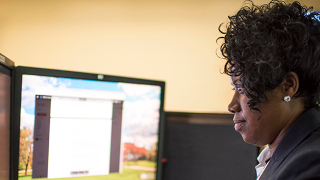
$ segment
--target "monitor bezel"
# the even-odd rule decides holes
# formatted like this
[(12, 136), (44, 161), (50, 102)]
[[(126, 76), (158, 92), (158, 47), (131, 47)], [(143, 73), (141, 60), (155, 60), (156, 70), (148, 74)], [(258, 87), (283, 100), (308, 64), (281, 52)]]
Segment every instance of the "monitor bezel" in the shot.
[(15, 63), (13, 61), (2, 54), (0, 52), (0, 64), (4, 66), (12, 71), (15, 69)]
[(139, 84), (146, 85), (153, 85), (160, 86), (161, 88), (160, 106), (159, 121), (157, 159), (156, 176), (156, 180), (162, 180), (162, 161), (164, 145), (165, 120), (164, 105), (165, 83), (164, 81), (145, 79), (133, 78), (129, 77), (117, 76), (102, 74), (98, 74), (83, 72), (53, 69), (40, 68), (34, 67), (19, 66), (15, 68), (15, 80), (14, 87), (15, 85), (14, 98), (14, 108), (13, 125), (14, 129), (13, 140), (14, 143), (12, 151), (13, 156), (12, 165), (12, 180), (18, 180), (19, 149), (20, 127), (20, 117), (21, 99), (22, 81), (22, 77), (24, 74), (31, 75), (35, 75), (57, 77), (62, 77), (79, 79), (92, 80), (118, 82)]
[(15, 64), (12, 60), (0, 53), (0, 65), (10, 70), (11, 72), (11, 85), (10, 90), (11, 88), (10, 107), (10, 154), (9, 175), (9, 179), (12, 179), (13, 175), (13, 153), (12, 153), (14, 148), (13, 137), (14, 136), (13, 131), (13, 120), (14, 110), (13, 112), (14, 106), (14, 80)]

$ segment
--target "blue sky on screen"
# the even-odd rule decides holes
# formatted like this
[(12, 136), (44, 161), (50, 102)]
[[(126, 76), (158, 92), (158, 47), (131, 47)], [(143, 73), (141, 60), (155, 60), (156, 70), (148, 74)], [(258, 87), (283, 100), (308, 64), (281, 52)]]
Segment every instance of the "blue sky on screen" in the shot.
[[(49, 87), (53, 87), (57, 88), (62, 87), (76, 89), (100, 90), (105, 91), (109, 91), (122, 92), (126, 93), (126, 97), (126, 101), (132, 102), (137, 101), (146, 97), (150, 98), (151, 99), (159, 99), (160, 101), (160, 91), (150, 90), (146, 92), (144, 93), (146, 94), (134, 95), (128, 95), (125, 91), (123, 87), (118, 84), (126, 84), (124, 83), (113, 82), (99, 81), (90, 80), (76, 79), (67, 78), (45, 77), (41, 77), (42, 82), (43, 86)], [(22, 104), (22, 106), (28, 114), (34, 114), (34, 105), (32, 106), (23, 106)], [(33, 88), (32, 85), (27, 83), (23, 88), (23, 93), (27, 91), (34, 90), (34, 86)], [(33, 98), (35, 97), (30, 97)]]
[[(123, 92), (126, 97), (125, 101), (123, 118), (124, 128), (124, 136), (123, 138), (125, 142), (133, 142), (141, 147), (150, 148), (157, 140), (156, 132), (158, 131), (157, 126), (159, 119), (160, 97), (161, 90), (159, 86), (142, 85), (123, 83), (76, 79), (48, 77), (31, 75), (23, 75), (21, 110), (21, 127), (26, 126), (33, 127), (34, 123), (35, 101), (35, 90), (40, 87), (52, 88), (83, 89), (91, 90)], [(146, 132), (150, 134), (146, 139)]]
[[(90, 80), (72, 79), (67, 79), (70, 83), (71, 84), (67, 87), (69, 88), (82, 89), (96, 90), (113, 91), (120, 92), (124, 92), (122, 88), (118, 86), (116, 82), (112, 82), (98, 81)], [(61, 79), (62, 82), (65, 79)]]
[[(122, 88), (118, 86), (116, 82), (107, 82), (88, 80), (77, 79), (65, 78), (45, 77), (41, 77), (42, 82), (42, 86), (59, 88), (60, 87), (76, 89), (100, 90), (106, 91), (110, 91), (123, 92)], [(23, 88), (23, 93), (27, 91), (33, 91), (35, 87), (31, 87), (33, 86), (37, 86), (39, 84), (33, 84), (27, 83)], [(31, 106), (22, 106), (28, 114), (34, 114), (34, 110), (35, 106), (33, 105)], [(31, 97), (29, 98), (35, 98), (33, 97), (29, 96)]]

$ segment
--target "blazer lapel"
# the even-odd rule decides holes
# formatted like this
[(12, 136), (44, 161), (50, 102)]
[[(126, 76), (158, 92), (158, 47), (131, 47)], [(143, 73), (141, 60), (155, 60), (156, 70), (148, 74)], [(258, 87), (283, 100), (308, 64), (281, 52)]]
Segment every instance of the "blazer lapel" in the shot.
[(264, 180), (275, 179), (271, 177), (273, 176), (273, 175), (277, 170), (281, 164), (288, 156), (308, 135), (319, 127), (320, 127), (320, 120), (319, 122), (320, 112), (316, 109), (318, 108), (312, 108), (308, 110), (300, 117), (297, 120), (288, 131), (278, 146), (270, 160), (268, 165), (267, 167), (260, 178), (260, 180)]

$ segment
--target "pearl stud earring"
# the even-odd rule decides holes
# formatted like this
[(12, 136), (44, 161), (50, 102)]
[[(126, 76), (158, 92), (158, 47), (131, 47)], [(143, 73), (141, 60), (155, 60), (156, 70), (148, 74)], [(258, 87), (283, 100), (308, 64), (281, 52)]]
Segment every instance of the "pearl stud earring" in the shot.
[(284, 101), (288, 102), (291, 101), (291, 97), (289, 96), (285, 96), (284, 99)]

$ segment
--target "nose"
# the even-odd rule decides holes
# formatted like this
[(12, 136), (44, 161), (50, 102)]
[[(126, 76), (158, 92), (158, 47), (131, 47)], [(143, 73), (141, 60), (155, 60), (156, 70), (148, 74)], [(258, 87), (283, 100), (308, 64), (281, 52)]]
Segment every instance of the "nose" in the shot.
[(238, 99), (236, 95), (236, 93), (235, 93), (229, 105), (228, 106), (228, 111), (232, 113), (240, 112), (241, 108), (240, 104), (239, 103)]

